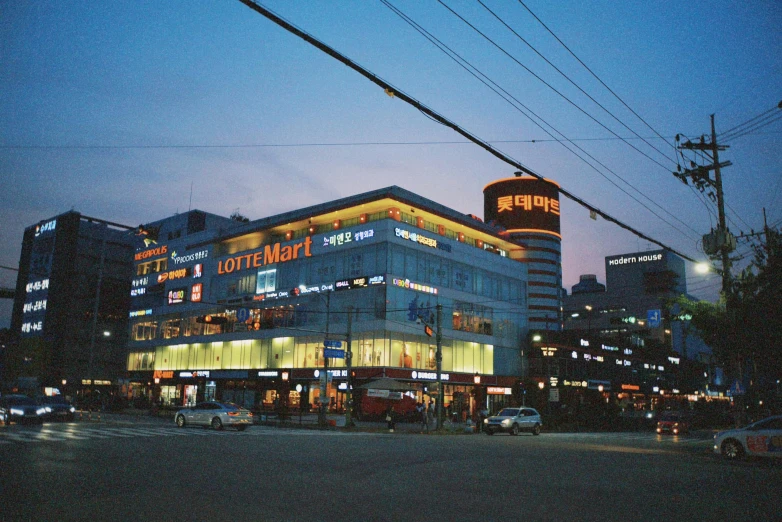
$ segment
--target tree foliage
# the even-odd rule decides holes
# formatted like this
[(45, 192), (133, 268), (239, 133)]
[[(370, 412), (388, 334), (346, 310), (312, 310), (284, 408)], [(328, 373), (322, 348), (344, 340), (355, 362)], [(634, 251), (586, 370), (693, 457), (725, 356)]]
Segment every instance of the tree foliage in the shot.
[(764, 243), (753, 246), (754, 256), (751, 264), (732, 280), (730, 287), (718, 304), (701, 301), (692, 301), (682, 296), (675, 301), (683, 311), (692, 315), (692, 326), (696, 328), (704, 342), (711, 347), (717, 359), (729, 373), (735, 375), (739, 367), (751, 369), (755, 375), (778, 376), (782, 369), (782, 235), (779, 230), (767, 229)]

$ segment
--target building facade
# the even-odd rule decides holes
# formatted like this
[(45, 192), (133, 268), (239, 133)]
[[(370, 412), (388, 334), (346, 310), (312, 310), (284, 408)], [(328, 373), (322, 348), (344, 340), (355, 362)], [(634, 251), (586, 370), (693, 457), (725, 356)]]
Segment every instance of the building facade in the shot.
[[(343, 409), (347, 385), (358, 391), (362, 383), (383, 376), (407, 382), (419, 400), (432, 395), (436, 372), (436, 330), (441, 330), (443, 401), (455, 411), (510, 401), (511, 388), (523, 373), (530, 314), (527, 249), (510, 240), (504, 230), (396, 187), (390, 187), (230, 227), (209, 225), (200, 233), (167, 238), (168, 220), (150, 224), (159, 228), (158, 243), (136, 252), (132, 284), (127, 369), (137, 393), (151, 393), (164, 404), (184, 404), (215, 397), (262, 409), (282, 402), (293, 408), (307, 408), (321, 401), (320, 375), (325, 371), (329, 381), (326, 390), (331, 409)], [(350, 342), (352, 369), (349, 375), (343, 352)]]
[(21, 389), (38, 390), (42, 387), (66, 389), (76, 392), (87, 386), (110, 386), (125, 374), (129, 297), (134, 239), (133, 228), (70, 211), (29, 227), (24, 232), (10, 333), (15, 337), (6, 356), (5, 380), (12, 386)]

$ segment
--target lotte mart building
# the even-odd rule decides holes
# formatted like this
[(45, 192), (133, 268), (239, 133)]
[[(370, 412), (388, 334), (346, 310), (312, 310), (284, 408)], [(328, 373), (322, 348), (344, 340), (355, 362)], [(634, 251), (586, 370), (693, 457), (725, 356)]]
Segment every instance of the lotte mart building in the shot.
[[(128, 369), (132, 388), (172, 406), (210, 399), (228, 400), (256, 409), (278, 404), (305, 408), (320, 401), (319, 376), (328, 362), (330, 408), (341, 410), (349, 381), (354, 389), (375, 378), (390, 377), (408, 384), (419, 400), (428, 400), (436, 380), (436, 337), (427, 335), (427, 325), (436, 330), (436, 305), (442, 305), (442, 374), (445, 404), (463, 410), (511, 403), (511, 388), (526, 371), (525, 346), (529, 329), (560, 328), (561, 246), (557, 185), (520, 176), (491, 183), (485, 189), (484, 219), (458, 212), (394, 186), (246, 223), (194, 211), (146, 225), (158, 238), (136, 252), (130, 318)], [(324, 340), (346, 342), (350, 326), (353, 373), (349, 377), (343, 358), (324, 359)]]

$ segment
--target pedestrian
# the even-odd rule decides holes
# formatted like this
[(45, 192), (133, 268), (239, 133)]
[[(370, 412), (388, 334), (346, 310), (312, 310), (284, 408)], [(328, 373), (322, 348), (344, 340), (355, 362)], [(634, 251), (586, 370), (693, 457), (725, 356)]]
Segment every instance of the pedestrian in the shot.
[(434, 402), (430, 401), (428, 404), (426, 411), (427, 419), (427, 424), (431, 424), (434, 419), (435, 407)]
[(420, 410), (420, 416), (422, 432), (429, 432), (429, 425), (428, 412), (426, 408), (422, 404)]
[(395, 427), (394, 412), (392, 406), (389, 405), (388, 409), (386, 413), (386, 419), (389, 431), (390, 432), (394, 432)]

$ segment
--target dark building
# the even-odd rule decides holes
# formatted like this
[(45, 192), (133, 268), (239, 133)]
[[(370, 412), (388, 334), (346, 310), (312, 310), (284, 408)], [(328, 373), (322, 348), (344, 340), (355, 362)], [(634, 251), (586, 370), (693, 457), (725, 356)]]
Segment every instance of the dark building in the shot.
[(55, 387), (76, 391), (85, 386), (116, 384), (118, 379), (124, 375), (126, 357), (128, 310), (129, 306), (135, 235), (133, 228), (90, 217), (71, 211), (28, 227), (24, 233), (11, 326), (12, 341), (6, 353), (5, 374), (6, 384), (17, 388), (33, 390), (42, 387)]

